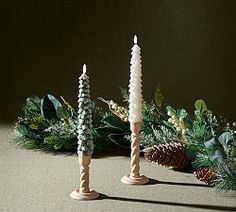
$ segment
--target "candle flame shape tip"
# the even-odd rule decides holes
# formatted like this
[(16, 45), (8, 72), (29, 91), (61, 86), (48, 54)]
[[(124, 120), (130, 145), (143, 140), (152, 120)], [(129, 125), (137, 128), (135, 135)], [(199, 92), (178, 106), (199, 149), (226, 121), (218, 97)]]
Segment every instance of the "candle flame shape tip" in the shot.
[(137, 36), (135, 34), (134, 39), (134, 44), (137, 44)]
[(83, 67), (83, 74), (87, 73), (86, 72), (86, 64), (84, 64)]

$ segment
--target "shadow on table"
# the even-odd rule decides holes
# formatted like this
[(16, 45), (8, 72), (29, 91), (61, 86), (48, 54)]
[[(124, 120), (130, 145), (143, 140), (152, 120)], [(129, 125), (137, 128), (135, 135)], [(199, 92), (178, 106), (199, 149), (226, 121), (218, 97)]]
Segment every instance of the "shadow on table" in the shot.
[(209, 186), (205, 184), (199, 184), (189, 183), (173, 182), (163, 181), (159, 181), (155, 179), (149, 178), (149, 182), (145, 185), (155, 185), (162, 184), (167, 185), (182, 186), (186, 186), (201, 187), (208, 187), (209, 189)]
[(102, 200), (106, 199), (119, 201), (130, 202), (144, 203), (162, 205), (176, 206), (183, 207), (196, 208), (201, 209), (205, 209), (217, 211), (219, 210), (222, 211), (236, 211), (236, 207), (223, 206), (211, 205), (200, 204), (184, 203), (170, 202), (160, 201), (148, 200), (140, 199), (128, 198), (112, 196), (108, 196), (100, 193), (100, 196), (98, 200)]
[(121, 156), (130, 157), (130, 148), (122, 148), (116, 147), (118, 148), (114, 148), (103, 150), (104, 151), (99, 151), (93, 154), (92, 158), (95, 159), (103, 158), (108, 157)]

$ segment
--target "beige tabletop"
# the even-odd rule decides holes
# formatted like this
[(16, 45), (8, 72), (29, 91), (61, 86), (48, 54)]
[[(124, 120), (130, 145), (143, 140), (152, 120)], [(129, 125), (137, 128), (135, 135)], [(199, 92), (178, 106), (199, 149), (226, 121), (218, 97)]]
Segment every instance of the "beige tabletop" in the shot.
[(178, 172), (149, 163), (141, 159), (141, 172), (151, 179), (151, 183), (147, 185), (137, 186), (125, 185), (120, 182), (121, 177), (129, 172), (129, 157), (123, 156), (105, 156), (93, 158), (90, 167), (90, 187), (101, 193), (100, 199), (91, 201), (77, 201), (70, 198), (70, 194), (79, 184), (79, 170), (78, 161), (76, 155), (54, 154), (24, 149), (17, 147), (13, 141), (14, 136), (12, 126), (2, 126), (0, 128), (0, 186), (1, 190), (0, 195), (0, 212), (35, 212), (33, 211), (41, 212), (53, 211), (62, 212), (84, 212), (88, 211), (105, 212), (116, 212), (120, 211), (127, 212), (156, 212), (179, 211), (183, 212), (202, 211), (236, 211), (236, 193), (222, 194), (218, 193), (213, 189), (200, 182), (190, 173)]

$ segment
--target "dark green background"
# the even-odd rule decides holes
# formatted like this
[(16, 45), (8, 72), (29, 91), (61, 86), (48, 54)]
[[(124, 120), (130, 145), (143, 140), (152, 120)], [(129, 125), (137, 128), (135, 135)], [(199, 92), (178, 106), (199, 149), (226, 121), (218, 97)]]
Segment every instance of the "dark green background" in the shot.
[(131, 0), (124, 1), (118, 0), (109, 1), (101, 0), (97, 1), (81, 0), (68, 1), (51, 0), (43, 1), (24, 0), (1, 3), (1, 39), (0, 54), (1, 62), (0, 67), (1, 72), (0, 83), (1, 87), (0, 100), (1, 121), (13, 121), (20, 113), (20, 108), (27, 97), (33, 94), (42, 95), (49, 93), (57, 96), (61, 95), (76, 107), (77, 96), (77, 79), (82, 71), (82, 64), (87, 62), (88, 70), (91, 81), (91, 92), (94, 99), (99, 96), (121, 102), (119, 87), (127, 87), (129, 78), (130, 49), (133, 44), (133, 35), (137, 34), (142, 51), (143, 65), (143, 87), (145, 99), (152, 99), (156, 85), (160, 83), (167, 101), (174, 106), (183, 106), (192, 112), (193, 102), (197, 99), (202, 98), (207, 102), (210, 109), (227, 117), (231, 120), (236, 120), (235, 108), (236, 72), (236, 1), (222, 0)]

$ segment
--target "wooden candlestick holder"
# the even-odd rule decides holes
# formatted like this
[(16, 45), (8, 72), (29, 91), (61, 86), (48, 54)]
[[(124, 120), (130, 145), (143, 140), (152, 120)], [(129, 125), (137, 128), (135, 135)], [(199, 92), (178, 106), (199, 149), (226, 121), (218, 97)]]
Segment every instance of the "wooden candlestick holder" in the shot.
[(140, 160), (140, 140), (139, 133), (141, 129), (141, 123), (130, 123), (131, 135), (131, 170), (130, 174), (124, 176), (121, 180), (122, 183), (127, 184), (136, 185), (140, 185), (148, 183), (149, 179), (145, 176), (144, 175), (140, 175), (140, 164), (139, 166)]
[(80, 172), (80, 184), (79, 188), (73, 191), (70, 195), (71, 198), (79, 200), (90, 200), (95, 199), (99, 197), (99, 193), (93, 190), (90, 190), (89, 185), (89, 165), (91, 161), (91, 155), (87, 155), (89, 156), (79, 156)]

